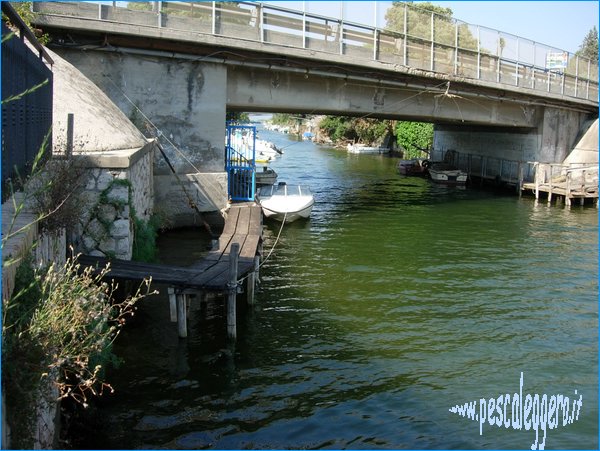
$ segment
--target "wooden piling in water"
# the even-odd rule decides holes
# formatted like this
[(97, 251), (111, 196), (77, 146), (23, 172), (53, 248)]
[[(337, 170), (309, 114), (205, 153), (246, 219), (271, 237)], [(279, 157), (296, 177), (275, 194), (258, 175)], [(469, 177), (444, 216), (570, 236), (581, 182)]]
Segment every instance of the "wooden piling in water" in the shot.
[(228, 290), (227, 303), (227, 324), (228, 336), (234, 340), (237, 338), (236, 321), (236, 309), (237, 287), (238, 264), (239, 248), (240, 248), (239, 243), (232, 243), (229, 258), (229, 272), (230, 278), (227, 286)]
[(187, 338), (187, 296), (182, 293), (176, 293), (177, 305), (177, 315), (178, 333), (180, 338)]
[[(235, 339), (237, 334), (236, 325), (236, 308), (238, 279), (248, 276), (251, 296), (254, 296), (254, 287), (258, 278), (258, 270), (262, 245), (262, 215), (260, 206), (253, 204), (232, 206), (227, 216), (223, 232), (219, 238), (217, 249), (213, 249), (200, 261), (189, 267), (182, 267), (150, 263), (127, 261), (116, 259), (111, 260), (111, 269), (109, 278), (121, 280), (143, 280), (151, 276), (153, 282), (165, 284), (168, 288), (169, 312), (171, 322), (177, 323), (179, 337), (184, 338), (188, 336), (187, 319), (191, 302), (196, 299), (205, 306), (210, 293), (223, 293), (227, 312), (227, 327), (229, 336)], [(82, 267), (91, 267), (96, 271), (107, 264), (107, 258), (79, 255), (78, 260)]]
[(247, 287), (246, 291), (247, 295), (247, 304), (252, 306), (255, 302), (254, 299), (255, 289), (258, 279), (259, 270), (260, 264), (260, 256), (256, 256), (254, 260), (254, 270), (249, 273), (247, 280)]
[(177, 307), (175, 291), (174, 287), (169, 287), (168, 290), (169, 301), (170, 311), (170, 321), (173, 322), (177, 322)]

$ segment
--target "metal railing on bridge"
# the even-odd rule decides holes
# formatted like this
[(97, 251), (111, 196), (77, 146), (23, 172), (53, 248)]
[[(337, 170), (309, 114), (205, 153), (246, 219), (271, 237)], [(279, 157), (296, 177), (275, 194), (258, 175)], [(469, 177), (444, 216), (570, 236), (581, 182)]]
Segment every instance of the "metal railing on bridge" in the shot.
[(598, 65), (586, 58), (523, 38), (427, 11), (410, 4), (403, 4), (402, 30), (393, 31), (271, 5), (245, 2), (162, 2), (129, 2), (127, 7), (119, 7), (115, 1), (112, 5), (81, 2), (33, 2), (34, 11), (49, 15), (69, 16), (143, 26), (164, 28), (195, 33), (203, 33), (259, 42), (339, 54), (351, 57), (400, 65), (425, 71), (449, 74), (456, 76), (589, 100), (598, 101)]

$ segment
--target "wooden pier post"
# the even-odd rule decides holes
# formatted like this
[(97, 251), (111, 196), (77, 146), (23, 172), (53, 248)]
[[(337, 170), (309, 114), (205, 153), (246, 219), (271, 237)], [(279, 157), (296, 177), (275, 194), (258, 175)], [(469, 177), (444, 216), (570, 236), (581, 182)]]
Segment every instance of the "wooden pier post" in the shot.
[(173, 287), (169, 287), (168, 290), (169, 301), (170, 311), (170, 321), (173, 322), (177, 322), (177, 306), (176, 299), (175, 290)]
[(187, 338), (187, 302), (186, 295), (181, 293), (176, 293), (177, 305), (177, 313), (178, 333), (180, 338)]
[(229, 337), (235, 340), (237, 336), (236, 323), (236, 309), (237, 287), (238, 263), (239, 250), (240, 248), (239, 243), (232, 243), (230, 251), (229, 268), (229, 273), (230, 277), (227, 286), (228, 290), (227, 313), (227, 328)]
[(258, 279), (259, 270), (260, 264), (260, 256), (256, 255), (254, 261), (254, 268), (252, 272), (248, 275), (247, 282), (247, 301), (248, 305), (254, 305), (254, 297), (255, 289)]

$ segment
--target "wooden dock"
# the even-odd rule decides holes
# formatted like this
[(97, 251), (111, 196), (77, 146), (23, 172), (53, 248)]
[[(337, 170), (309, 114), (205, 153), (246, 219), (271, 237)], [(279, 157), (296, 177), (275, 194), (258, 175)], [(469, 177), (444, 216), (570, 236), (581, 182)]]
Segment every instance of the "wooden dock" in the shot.
[(217, 248), (212, 250), (200, 261), (188, 267), (138, 262), (83, 255), (77, 260), (83, 267), (92, 266), (99, 270), (110, 263), (110, 270), (106, 278), (121, 280), (141, 281), (150, 277), (154, 282), (168, 285), (171, 305), (171, 320), (178, 323), (179, 336), (187, 337), (187, 311), (192, 293), (222, 292), (228, 296), (228, 334), (234, 338), (236, 334), (235, 318), (237, 286), (246, 280), (246, 290), (249, 303), (253, 303), (254, 291), (262, 249), (262, 208), (254, 203), (246, 203), (232, 205), (226, 214), (224, 229), (219, 239)]
[(598, 206), (598, 164), (583, 164), (578, 167), (574, 167), (569, 165), (553, 164), (535, 163), (535, 176), (533, 182), (525, 182), (521, 185), (523, 190), (531, 190), (535, 195), (536, 199), (539, 199), (541, 193), (546, 194), (548, 203), (552, 201), (553, 197), (559, 197), (564, 198), (565, 206), (570, 206), (577, 199), (582, 206), (586, 199), (591, 199)]

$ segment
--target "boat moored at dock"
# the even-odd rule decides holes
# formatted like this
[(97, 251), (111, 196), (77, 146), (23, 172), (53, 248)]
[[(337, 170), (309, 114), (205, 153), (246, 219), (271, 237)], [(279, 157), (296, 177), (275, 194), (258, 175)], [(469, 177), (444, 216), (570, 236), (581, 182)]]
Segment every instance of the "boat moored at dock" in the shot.
[(276, 185), (266, 186), (261, 187), (257, 196), (258, 201), (262, 208), (263, 213), (266, 218), (271, 218), (283, 222), (291, 222), (302, 218), (306, 219), (310, 216), (314, 203), (314, 197), (309, 187), (305, 185), (289, 185), (284, 182), (280, 182)]
[(466, 184), (468, 176), (467, 172), (465, 172), (454, 166), (446, 163), (436, 162), (437, 163), (432, 163), (428, 170), (430, 177), (433, 182), (445, 184), (464, 185)]

